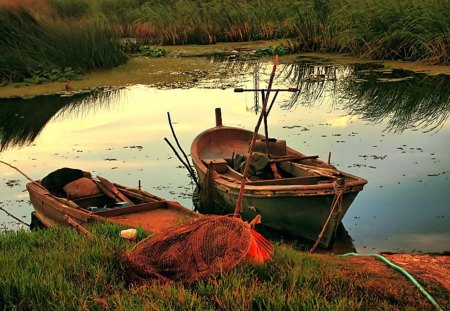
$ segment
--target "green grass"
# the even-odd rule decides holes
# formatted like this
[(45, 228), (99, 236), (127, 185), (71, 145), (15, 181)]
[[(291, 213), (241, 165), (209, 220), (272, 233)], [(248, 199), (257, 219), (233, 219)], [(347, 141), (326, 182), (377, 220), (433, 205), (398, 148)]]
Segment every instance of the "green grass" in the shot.
[[(70, 228), (62, 228), (33, 232), (7, 232), (0, 235), (0, 309), (23, 310), (73, 310), (86, 309), (99, 310), (108, 307), (115, 310), (138, 310), (145, 309), (168, 310), (209, 310), (213, 309), (232, 310), (268, 309), (273, 310), (345, 310), (378, 308), (389, 310), (410, 308), (421, 309), (430, 307), (428, 302), (398, 274), (392, 273), (389, 279), (381, 279), (385, 287), (375, 287), (372, 280), (378, 276), (352, 268), (347, 259), (321, 255), (306, 255), (284, 245), (276, 245), (273, 261), (265, 265), (241, 264), (228, 273), (223, 273), (190, 285), (151, 283), (144, 287), (129, 285), (124, 276), (124, 270), (119, 259), (122, 252), (130, 249), (134, 244), (118, 238), (119, 227), (109, 224), (98, 224), (88, 228), (94, 235), (89, 238)], [(393, 287), (401, 281), (402, 286)]]

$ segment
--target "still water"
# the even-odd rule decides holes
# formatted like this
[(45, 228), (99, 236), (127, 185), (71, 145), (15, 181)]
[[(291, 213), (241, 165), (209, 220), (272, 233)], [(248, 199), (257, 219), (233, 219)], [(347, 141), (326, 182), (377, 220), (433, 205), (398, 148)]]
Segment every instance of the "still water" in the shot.
[[(326, 160), (330, 151), (332, 163), (340, 169), (370, 181), (353, 203), (343, 221), (358, 252), (398, 251), (439, 252), (450, 250), (450, 123), (450, 78), (446, 76), (430, 76), (401, 71), (387, 71), (373, 65), (323, 65), (303, 61), (280, 66), (273, 87), (300, 87), (300, 94), (280, 93), (269, 117), (269, 132), (271, 137), (286, 139), (290, 146), (308, 155), (317, 155)], [(0, 100), (0, 159), (17, 167), (33, 179), (40, 179), (53, 170), (63, 167), (80, 168), (123, 184), (137, 187), (139, 180), (145, 190), (192, 208), (191, 196), (194, 188), (187, 174), (163, 139), (172, 139), (166, 112), (170, 112), (176, 133), (186, 152), (197, 134), (214, 125), (214, 108), (221, 107), (224, 124), (253, 130), (259, 108), (253, 93), (233, 93), (233, 87), (253, 88), (258, 82), (261, 87), (266, 86), (272, 65), (265, 63), (224, 62), (224, 75), (219, 78), (196, 77), (191, 85), (174, 85), (158, 88), (141, 85), (68, 97), (43, 96), (27, 100)], [(27, 180), (15, 170), (2, 165), (0, 169), (0, 207), (29, 223), (32, 210), (25, 187)], [(16, 230), (23, 226), (0, 210), (0, 230)]]

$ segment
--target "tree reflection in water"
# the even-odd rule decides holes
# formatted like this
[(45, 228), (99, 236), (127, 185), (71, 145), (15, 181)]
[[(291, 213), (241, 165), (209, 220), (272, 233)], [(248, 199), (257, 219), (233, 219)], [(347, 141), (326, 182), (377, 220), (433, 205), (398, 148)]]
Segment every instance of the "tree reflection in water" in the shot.
[(444, 75), (433, 76), (401, 70), (394, 70), (390, 72), (360, 70), (356, 65), (353, 74), (344, 78), (340, 84), (340, 90), (344, 99), (343, 107), (350, 115), (358, 115), (363, 119), (376, 123), (387, 120), (387, 130), (397, 132), (412, 128), (420, 128), (426, 131), (438, 131), (448, 118), (450, 110), (450, 76)]
[(288, 101), (280, 103), (280, 107), (287, 110), (294, 109), (297, 105), (310, 106), (323, 104), (325, 99), (331, 99), (332, 108), (343, 109), (349, 115), (354, 115), (364, 120), (374, 123), (386, 122), (386, 131), (401, 132), (407, 129), (419, 128), (425, 131), (438, 131), (449, 117), (450, 109), (450, 75), (430, 75), (403, 70), (386, 70), (379, 64), (357, 64), (348, 66), (336, 65), (319, 65), (312, 63), (296, 62), (282, 67), (277, 78), (286, 86), (299, 88), (300, 92), (293, 94)]
[(96, 109), (102, 109), (115, 104), (118, 100), (120, 96), (120, 89), (110, 90), (95, 91), (91, 93), (76, 94), (72, 96), (62, 96), (58, 95), (50, 96), (40, 96), (30, 99), (0, 99), (0, 152), (12, 147), (19, 147), (30, 144), (36, 139), (48, 122), (54, 119), (77, 115), (81, 115)]

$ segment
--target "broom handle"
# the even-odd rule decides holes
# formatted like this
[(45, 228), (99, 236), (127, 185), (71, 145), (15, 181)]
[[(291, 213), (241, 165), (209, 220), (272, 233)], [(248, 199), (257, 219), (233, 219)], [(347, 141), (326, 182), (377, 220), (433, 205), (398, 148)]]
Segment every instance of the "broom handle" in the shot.
[[(249, 149), (248, 155), (242, 178), (241, 179), (241, 184), (239, 193), (233, 217), (237, 217), (241, 209), (243, 196), (244, 191), (248, 172), (249, 169), (255, 143), (259, 128), (263, 119), (266, 115), (266, 109), (273, 82), (278, 61), (278, 54), (276, 54), (274, 62), (272, 72), (270, 78), (268, 87), (266, 95), (263, 102), (263, 107), (255, 128)], [(266, 136), (266, 141), (268, 138)]]

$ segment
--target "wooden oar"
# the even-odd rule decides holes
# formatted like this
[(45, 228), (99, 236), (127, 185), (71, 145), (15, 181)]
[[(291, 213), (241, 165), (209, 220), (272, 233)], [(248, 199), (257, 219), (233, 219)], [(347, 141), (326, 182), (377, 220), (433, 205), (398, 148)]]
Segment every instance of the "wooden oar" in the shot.
[[(133, 205), (135, 204), (118, 190), (111, 182), (104, 178), (100, 176), (97, 176), (97, 178), (100, 182), (103, 187), (106, 188), (107, 192), (109, 192), (113, 194), (113, 198), (118, 202), (127, 202)], [(100, 189), (103, 190), (105, 189)]]

